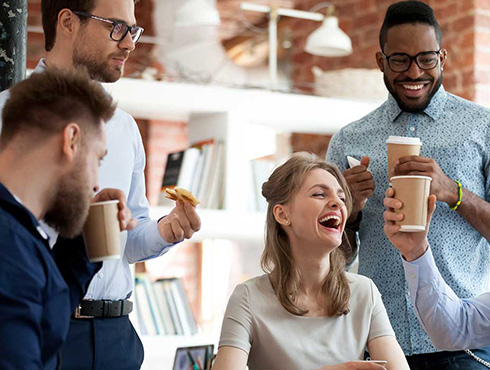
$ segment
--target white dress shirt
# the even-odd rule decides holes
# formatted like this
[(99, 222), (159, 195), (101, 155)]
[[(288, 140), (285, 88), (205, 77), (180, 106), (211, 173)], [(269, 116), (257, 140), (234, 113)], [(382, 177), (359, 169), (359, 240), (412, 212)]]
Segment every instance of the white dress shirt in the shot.
[[(138, 220), (138, 226), (133, 230), (121, 233), (121, 245), (124, 252), (121, 259), (104, 261), (101, 269), (93, 279), (89, 286), (85, 299), (104, 299), (117, 300), (130, 298), (134, 283), (130, 269), (129, 264), (160, 256), (169, 250), (175, 244), (169, 244), (162, 239), (159, 233), (156, 221), (149, 218), (149, 205), (145, 192), (144, 170), (145, 166), (145, 154), (141, 136), (136, 123), (132, 117), (118, 107), (113, 117), (106, 124), (106, 129), (108, 153), (102, 162), (99, 172), (99, 189), (114, 188), (122, 190), (127, 198), (127, 206), (132, 211), (132, 216)], [(0, 112), (9, 96), (8, 90), (0, 93)], [(37, 66), (34, 73), (43, 71), (46, 67), (43, 58)], [(53, 244), (56, 239), (56, 233), (51, 229), (47, 228), (46, 230)]]
[[(485, 293), (471, 299), (460, 299), (446, 283), (443, 279), (435, 263), (430, 246), (425, 254), (416, 260), (411, 262), (403, 261), (405, 276), (409, 286), (410, 297), (417, 316), (423, 327), (430, 337), (436, 347), (443, 350), (464, 350), (470, 348), (482, 348), (490, 345), (490, 293)], [(468, 274), (473, 273), (468, 270)]]

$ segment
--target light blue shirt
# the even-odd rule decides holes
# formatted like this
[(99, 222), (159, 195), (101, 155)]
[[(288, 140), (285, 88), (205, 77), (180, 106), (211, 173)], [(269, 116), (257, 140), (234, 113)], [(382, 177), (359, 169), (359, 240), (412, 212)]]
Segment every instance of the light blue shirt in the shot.
[[(363, 211), (363, 218), (360, 229), (359, 272), (373, 280), (379, 289), (398, 340), (406, 355), (429, 353), (437, 351), (417, 320), (408, 293), (408, 288), (399, 254), (388, 241), (383, 231), (384, 193), (388, 187), (387, 170), (386, 139), (391, 135), (398, 136), (419, 137), (422, 142), (421, 155), (434, 159), (449, 178), (460, 181), (464, 187), (485, 200), (490, 202), (490, 110), (446, 92), (441, 86), (424, 112), (412, 114), (402, 111), (391, 94), (385, 103), (363, 118), (346, 126), (334, 135), (329, 146), (327, 160), (338, 165), (343, 172), (347, 167), (347, 155), (357, 158), (367, 155), (371, 159), (369, 167), (373, 175), (376, 187), (373, 197), (369, 199)], [(490, 267), (489, 243), (456, 212), (449, 209), (448, 205), (439, 203), (432, 221), (429, 237), (436, 262), (445, 280), (460, 297), (474, 297), (488, 290)]]
[(429, 335), (436, 347), (446, 350), (463, 350), (469, 348), (478, 348), (490, 346), (490, 293), (485, 293), (473, 299), (460, 299), (446, 283), (438, 270), (430, 247), (423, 256), (412, 262), (403, 261), (406, 279), (409, 285), (410, 297), (416, 314), (425, 330)]
[[(131, 231), (121, 233), (121, 241), (124, 252), (121, 259), (104, 261), (102, 268), (92, 280), (87, 291), (85, 299), (104, 299), (117, 300), (129, 298), (133, 289), (134, 283), (130, 269), (129, 264), (157, 257), (168, 251), (173, 244), (169, 244), (161, 238), (156, 221), (149, 218), (149, 204), (146, 197), (144, 173), (145, 163), (145, 154), (141, 136), (136, 123), (132, 117), (118, 107), (113, 117), (105, 125), (106, 130), (108, 154), (104, 159), (99, 170), (99, 189), (114, 188), (122, 190), (127, 198), (127, 206), (132, 211), (132, 216), (138, 220), (138, 226)], [(9, 95), (8, 90), (0, 93), (0, 110), (2, 109)], [(42, 59), (33, 73), (42, 71), (47, 67)], [(52, 228), (47, 230), (51, 240), (56, 240), (56, 236)]]

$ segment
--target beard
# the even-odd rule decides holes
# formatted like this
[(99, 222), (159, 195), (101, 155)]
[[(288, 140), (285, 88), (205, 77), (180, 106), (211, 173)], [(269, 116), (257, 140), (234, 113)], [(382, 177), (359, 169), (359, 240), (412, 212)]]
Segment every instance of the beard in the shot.
[(112, 83), (120, 79), (125, 68), (121, 67), (111, 68), (108, 63), (108, 59), (112, 57), (126, 59), (129, 53), (127, 52), (115, 53), (106, 58), (86, 47), (84, 41), (79, 37), (76, 38), (72, 58), (73, 65), (78, 68), (84, 66), (92, 79), (101, 82)]
[(91, 200), (93, 197), (93, 191), (88, 185), (86, 179), (86, 166), (77, 165), (75, 170), (60, 179), (58, 187), (53, 203), (45, 215), (44, 221), (58, 232), (61, 237), (68, 238), (73, 238), (81, 234), (85, 222), (88, 215)]
[[(441, 72), (440, 76), (437, 80), (433, 86), (433, 88), (422, 102), (416, 105), (410, 105), (403, 101), (398, 94), (395, 89), (391, 82), (387, 78), (385, 73), (383, 76), (384, 82), (386, 87), (396, 101), (400, 109), (405, 112), (412, 113), (419, 113), (424, 111), (430, 103), (431, 100), (442, 84), (443, 77)], [(396, 82), (418, 82), (427, 81), (427, 79), (421, 79), (417, 80), (405, 79), (406, 80)]]

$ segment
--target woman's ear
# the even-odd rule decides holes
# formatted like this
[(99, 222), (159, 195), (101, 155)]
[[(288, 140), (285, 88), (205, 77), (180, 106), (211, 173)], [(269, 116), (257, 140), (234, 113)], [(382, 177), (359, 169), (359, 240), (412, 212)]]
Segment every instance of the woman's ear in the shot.
[(281, 205), (277, 204), (279, 205), (275, 205), (273, 209), (273, 213), (275, 218), (278, 223), (284, 226), (288, 226), (292, 223), (291, 222), (289, 218), (289, 207), (286, 205)]

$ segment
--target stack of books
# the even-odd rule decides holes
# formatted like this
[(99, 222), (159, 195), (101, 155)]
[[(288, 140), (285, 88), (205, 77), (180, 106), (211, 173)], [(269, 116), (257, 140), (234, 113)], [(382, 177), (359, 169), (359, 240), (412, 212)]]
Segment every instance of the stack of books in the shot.
[(137, 274), (135, 281), (135, 289), (134, 293), (136, 321), (136, 325), (142, 335), (192, 335), (197, 334), (198, 330), (181, 278), (173, 278), (159, 279), (153, 282), (147, 274)]
[(186, 150), (168, 154), (166, 166), (162, 183), (159, 205), (169, 205), (168, 201), (165, 197), (165, 188), (181, 187), (191, 191), (201, 202), (201, 208), (222, 209), (224, 201), (225, 183), (225, 143), (221, 140), (216, 140), (212, 138), (194, 144)]

